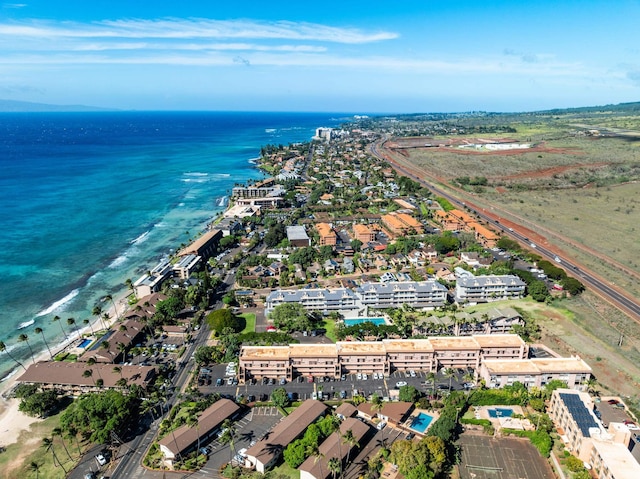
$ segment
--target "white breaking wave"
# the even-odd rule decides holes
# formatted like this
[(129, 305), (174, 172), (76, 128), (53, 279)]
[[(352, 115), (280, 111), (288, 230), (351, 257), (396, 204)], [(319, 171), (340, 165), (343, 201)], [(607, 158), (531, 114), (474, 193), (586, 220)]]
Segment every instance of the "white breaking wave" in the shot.
[(265, 129), (265, 133), (273, 133), (277, 131), (277, 129), (271, 128), (267, 129)]
[(130, 242), (130, 244), (135, 245), (141, 244), (142, 243), (148, 239), (148, 237), (151, 232), (152, 231), (147, 231), (143, 233), (135, 239)]
[(127, 261), (128, 257), (126, 254), (125, 254), (116, 258), (110, 263), (108, 267), (111, 269), (114, 269), (121, 265)]
[(159, 228), (165, 228), (169, 225), (165, 224), (167, 223), (162, 222), (154, 224), (154, 227)]
[(200, 177), (209, 175), (208, 173), (200, 172), (187, 172), (189, 173), (184, 173), (184, 176), (196, 176), (196, 177), (200, 176)]
[(182, 178), (181, 181), (187, 183), (205, 183), (209, 181), (208, 179), (204, 178)]
[(32, 320), (20, 323), (17, 327), (16, 329), (19, 330), (26, 328), (34, 324), (35, 322), (35, 320), (33, 318)]
[(64, 305), (72, 300), (72, 299), (79, 294), (79, 289), (75, 289), (61, 299), (55, 302), (51, 305), (34, 316), (38, 317), (46, 315), (59, 309)]
[(212, 176), (216, 178), (227, 178), (231, 176), (230, 174), (218, 173), (220, 174), (213, 174)]

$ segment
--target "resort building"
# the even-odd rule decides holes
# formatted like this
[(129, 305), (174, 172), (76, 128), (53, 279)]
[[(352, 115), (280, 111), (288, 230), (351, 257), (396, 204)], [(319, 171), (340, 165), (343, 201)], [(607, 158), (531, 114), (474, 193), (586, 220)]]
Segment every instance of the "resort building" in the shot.
[(136, 320), (129, 319), (117, 324), (113, 325), (119, 329), (115, 330), (110, 330), (95, 344), (77, 359), (79, 361), (85, 362), (92, 359), (99, 363), (114, 363), (119, 362), (127, 349), (138, 341), (142, 337), (145, 324)]
[(250, 378), (284, 378), (290, 381), (299, 376), (322, 377), (326, 376), (338, 378), (343, 374), (352, 373), (380, 373), (388, 375), (397, 370), (404, 371), (411, 370), (431, 372), (445, 367), (478, 369), (485, 359), (502, 359), (525, 360), (528, 356), (528, 346), (518, 335), (504, 335), (430, 338), (426, 339), (387, 339), (380, 341), (344, 341), (333, 344), (314, 344), (279, 346), (243, 346), (240, 351), (238, 377), (242, 383)]
[(172, 276), (173, 267), (168, 260), (164, 260), (147, 273), (142, 276), (136, 281), (133, 284), (134, 292), (137, 298), (152, 295), (150, 294), (159, 292), (161, 287), (165, 280)]
[(357, 310), (361, 308), (358, 297), (355, 292), (347, 288), (338, 288), (334, 289), (312, 289), (290, 290), (278, 290), (270, 292), (266, 297), (265, 306), (265, 314), (269, 314), (277, 305), (287, 303), (299, 303), (309, 311), (316, 311), (326, 315), (332, 312), (339, 312), (343, 314), (357, 314)]
[(493, 308), (483, 312), (468, 313), (464, 311), (456, 313), (455, 317), (449, 316), (435, 316), (433, 315), (421, 320), (413, 326), (413, 335), (426, 335), (430, 336), (437, 335), (462, 336), (488, 334), (506, 334), (512, 332), (515, 326), (524, 326), (524, 321), (520, 314), (513, 308)]
[(405, 421), (413, 410), (414, 408), (414, 404), (410, 402), (401, 402), (395, 401), (393, 402), (384, 402), (382, 408), (379, 410), (375, 410), (372, 403), (366, 402), (362, 403), (357, 406), (358, 416), (370, 420), (377, 418), (389, 424), (390, 426), (397, 427)]
[(376, 238), (375, 231), (368, 226), (363, 224), (354, 224), (353, 227), (353, 233), (354, 239), (361, 241), (365, 246), (369, 242), (373, 242)]
[(303, 434), (306, 428), (326, 413), (327, 407), (321, 402), (314, 400), (306, 400), (288, 416), (284, 418), (268, 433), (259, 441), (246, 451), (247, 464), (263, 474), (267, 472), (279, 459), (285, 447)]
[(397, 282), (391, 281), (384, 283), (366, 283), (356, 290), (356, 294), (360, 297), (363, 306), (375, 309), (397, 308), (405, 304), (412, 307), (420, 309), (431, 309), (444, 306), (446, 302), (448, 291), (446, 287), (437, 281), (405, 282)]
[(282, 196), (285, 194), (285, 190), (281, 186), (267, 187), (245, 186), (237, 186), (232, 189), (232, 198), (262, 198), (270, 196)]
[(179, 258), (178, 262), (173, 265), (173, 269), (174, 275), (182, 280), (189, 279), (194, 272), (198, 269), (201, 263), (202, 258), (199, 256), (191, 254)]
[(202, 261), (206, 262), (211, 257), (215, 254), (220, 240), (223, 236), (222, 231), (218, 229), (210, 229), (200, 236), (189, 245), (180, 251), (178, 252), (178, 256), (196, 255), (202, 257)]
[[(300, 479), (328, 479), (334, 475), (329, 466), (330, 461), (336, 459), (343, 466), (348, 457), (352, 458), (356, 455), (352, 452), (372, 429), (369, 425), (354, 418), (349, 417), (343, 420), (338, 431), (331, 434), (318, 447), (319, 457), (309, 456), (299, 467), (300, 475)], [(344, 442), (343, 435), (350, 430), (357, 446), (352, 446)]]
[(145, 389), (155, 380), (157, 372), (154, 366), (131, 366), (119, 365), (120, 370), (114, 370), (114, 365), (97, 363), (90, 366), (85, 362), (45, 361), (30, 365), (24, 373), (16, 380), (21, 383), (36, 384), (47, 389), (60, 390), (75, 396), (88, 392), (109, 389), (121, 389), (135, 384)]
[(318, 311), (326, 314), (335, 311), (349, 317), (366, 313), (369, 308), (380, 309), (400, 307), (405, 304), (420, 309), (431, 309), (445, 305), (448, 291), (446, 287), (436, 281), (407, 282), (390, 281), (386, 283), (365, 283), (361, 286), (352, 290), (348, 288), (288, 290), (279, 290), (273, 291), (267, 296), (265, 304), (265, 313), (268, 314), (277, 305), (285, 303), (299, 303), (310, 311)]
[(558, 389), (553, 392), (548, 413), (555, 424), (567, 448), (570, 452), (590, 466), (593, 477), (600, 479), (634, 479), (640, 477), (640, 466), (628, 448), (630, 436), (630, 429), (623, 423), (610, 423), (606, 430), (594, 413), (594, 404), (589, 394), (566, 389)]
[(391, 213), (382, 215), (381, 220), (384, 227), (391, 233), (397, 236), (411, 234), (422, 234), (424, 231), (423, 225), (417, 220), (410, 215), (405, 213)]
[(472, 222), (467, 226), (475, 233), (475, 238), (479, 243), (488, 248), (491, 248), (495, 246), (500, 237), (496, 233), (490, 229), (476, 222)]
[(292, 246), (297, 247), (306, 247), (311, 245), (311, 241), (307, 234), (304, 226), (287, 226), (286, 229), (287, 238)]
[(337, 235), (330, 224), (326, 223), (319, 223), (315, 226), (319, 234), (319, 246), (335, 246), (337, 243)]
[(528, 387), (534, 386), (539, 388), (543, 387), (552, 380), (559, 380), (565, 382), (570, 389), (579, 390), (586, 390), (586, 381), (591, 377), (592, 369), (578, 356), (566, 358), (535, 358), (517, 361), (511, 360), (496, 360), (486, 359), (482, 363), (479, 370), (479, 377), (484, 380), (487, 386), (492, 388), (510, 385), (517, 381)]
[(210, 442), (214, 435), (220, 432), (221, 426), (226, 419), (235, 419), (241, 412), (240, 407), (234, 402), (228, 399), (220, 399), (203, 411), (201, 415), (197, 418), (198, 423), (197, 427), (195, 426), (184, 425), (167, 435), (159, 441), (160, 449), (166, 461), (170, 463), (193, 450), (198, 446), (198, 440), (202, 445)]
[(526, 285), (520, 278), (514, 275), (488, 275), (486, 276), (478, 276), (457, 278), (455, 296), (457, 303), (469, 303), (474, 304), (493, 301), (509, 299), (518, 299), (523, 297)]

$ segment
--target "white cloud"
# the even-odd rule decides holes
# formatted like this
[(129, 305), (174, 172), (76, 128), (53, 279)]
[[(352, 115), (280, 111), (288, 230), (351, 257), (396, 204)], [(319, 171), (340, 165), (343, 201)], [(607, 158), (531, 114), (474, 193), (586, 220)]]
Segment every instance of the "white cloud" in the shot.
[(122, 38), (187, 39), (191, 38), (216, 39), (250, 39), (316, 41), (347, 44), (359, 44), (383, 41), (398, 38), (399, 34), (391, 32), (366, 32), (359, 29), (335, 27), (326, 25), (301, 22), (280, 21), (276, 22), (266, 22), (247, 20), (177, 19), (170, 18), (151, 20), (107, 20), (99, 22), (85, 23), (40, 21), (36, 20), (26, 23), (0, 23), (0, 35), (10, 35), (52, 39), (57, 37), (76, 38)]

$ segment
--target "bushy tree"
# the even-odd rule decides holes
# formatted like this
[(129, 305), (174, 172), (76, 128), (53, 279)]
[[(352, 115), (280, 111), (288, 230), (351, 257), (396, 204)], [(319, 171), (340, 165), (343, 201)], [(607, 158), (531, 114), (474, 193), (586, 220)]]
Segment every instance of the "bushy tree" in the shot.
[(229, 309), (224, 308), (214, 311), (209, 314), (206, 319), (209, 328), (219, 334), (226, 328), (231, 328), (233, 331), (238, 332), (240, 327), (240, 319)]
[(124, 436), (128, 429), (134, 427), (137, 421), (139, 401), (133, 396), (125, 395), (119, 391), (113, 390), (107, 390), (83, 395), (64, 411), (60, 420), (62, 429), (67, 432), (75, 430), (88, 437), (91, 442), (104, 443), (109, 441), (112, 431), (120, 436)]
[(299, 303), (283, 303), (274, 308), (269, 315), (269, 319), (273, 321), (275, 327), (286, 332), (309, 330), (312, 326), (311, 321), (305, 308)]
[(30, 416), (41, 417), (45, 417), (52, 411), (56, 409), (59, 403), (56, 392), (52, 390), (48, 390), (40, 392), (36, 392), (23, 398), (19, 405), (19, 410), (24, 413)]
[(399, 400), (414, 403), (420, 398), (420, 393), (415, 387), (410, 385), (406, 385), (399, 388)]
[(544, 302), (549, 295), (546, 284), (542, 281), (538, 280), (533, 280), (528, 286), (528, 291), (532, 298), (536, 301), (540, 302)]
[(271, 400), (276, 407), (285, 408), (289, 403), (289, 399), (286, 390), (283, 388), (277, 388), (273, 390), (271, 396)]

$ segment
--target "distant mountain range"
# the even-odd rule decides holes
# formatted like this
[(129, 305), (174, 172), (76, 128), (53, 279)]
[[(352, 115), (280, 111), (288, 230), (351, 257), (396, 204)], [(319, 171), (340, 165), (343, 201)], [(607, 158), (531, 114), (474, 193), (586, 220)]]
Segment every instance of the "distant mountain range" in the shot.
[(42, 103), (8, 100), (4, 100), (0, 99), (0, 112), (83, 112), (118, 111), (115, 109), (111, 109), (80, 105), (55, 105)]

